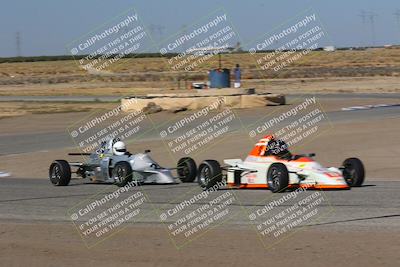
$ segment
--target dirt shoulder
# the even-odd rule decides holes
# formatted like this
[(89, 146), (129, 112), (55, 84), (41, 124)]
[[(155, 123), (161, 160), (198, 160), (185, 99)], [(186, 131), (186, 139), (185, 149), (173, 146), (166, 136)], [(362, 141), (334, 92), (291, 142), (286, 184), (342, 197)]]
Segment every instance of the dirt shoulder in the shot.
[(61, 224), (6, 223), (1, 222), (0, 255), (3, 266), (136, 266), (267, 266), (396, 266), (400, 259), (398, 252), (400, 248), (397, 238), (399, 234), (397, 230), (389, 231), (374, 230), (370, 231), (334, 231), (322, 228), (301, 230), (271, 248), (267, 249), (261, 243), (255, 231), (247, 230), (218, 228), (210, 231), (203, 236), (180, 249), (176, 249), (170, 240), (167, 233), (163, 227), (143, 225), (130, 226), (109, 239), (90, 249), (86, 248), (73, 226), (69, 223)]
[[(111, 95), (116, 97), (123, 96), (144, 95), (150, 93), (185, 93), (190, 92), (189, 86), (191, 82), (200, 80), (193, 80), (191, 81), (178, 83), (174, 81), (118, 82), (104, 82), (100, 81), (86, 82), (78, 82), (51, 84), (42, 83), (26, 84), (0, 84), (0, 96), (31, 96), (98, 96)], [(317, 78), (288, 78), (284, 79), (280, 78), (272, 79), (265, 78), (249, 79), (242, 80), (242, 88), (255, 88), (260, 92), (282, 93), (284, 94), (293, 93), (297, 94), (302, 93), (400, 93), (400, 77), (396, 76), (376, 76), (354, 77), (321, 77)]]

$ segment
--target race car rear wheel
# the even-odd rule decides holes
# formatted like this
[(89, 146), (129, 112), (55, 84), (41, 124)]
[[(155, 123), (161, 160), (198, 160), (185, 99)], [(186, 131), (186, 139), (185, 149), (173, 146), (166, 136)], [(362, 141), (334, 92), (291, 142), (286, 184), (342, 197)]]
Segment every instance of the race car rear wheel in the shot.
[(352, 187), (358, 187), (362, 185), (364, 181), (365, 175), (365, 170), (363, 164), (360, 159), (356, 158), (347, 158), (343, 163), (343, 176), (346, 181), (347, 184)]
[(222, 173), (220, 165), (218, 161), (214, 160), (205, 160), (200, 165), (198, 171), (198, 182), (201, 187), (206, 190), (215, 186), (219, 187), (218, 186), (218, 184), (222, 182)]
[(56, 186), (67, 186), (69, 183), (71, 179), (71, 170), (70, 166), (68, 162), (64, 160), (56, 160), (50, 165), (49, 172), (49, 177), (52, 184)]
[(117, 162), (112, 171), (112, 177), (115, 182), (115, 185), (121, 187), (125, 186), (128, 182), (132, 181), (132, 170), (131, 165), (127, 162), (123, 161), (121, 162)]
[(181, 181), (185, 183), (188, 182), (193, 182), (195, 179), (197, 175), (197, 167), (195, 162), (192, 158), (188, 157), (180, 158), (177, 164), (177, 170), (178, 176)]
[(282, 192), (288, 187), (289, 181), (289, 174), (287, 169), (285, 165), (281, 163), (273, 163), (269, 168), (267, 174), (267, 180), (268, 188), (274, 193), (278, 192)]

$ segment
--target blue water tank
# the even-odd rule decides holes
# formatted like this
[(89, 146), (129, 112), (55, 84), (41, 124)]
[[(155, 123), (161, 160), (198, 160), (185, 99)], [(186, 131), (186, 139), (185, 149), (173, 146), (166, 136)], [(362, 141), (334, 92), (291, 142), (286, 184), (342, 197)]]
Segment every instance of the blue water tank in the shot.
[(215, 70), (210, 70), (209, 75), (210, 88), (229, 88), (230, 86), (230, 70), (228, 69), (213, 69)]

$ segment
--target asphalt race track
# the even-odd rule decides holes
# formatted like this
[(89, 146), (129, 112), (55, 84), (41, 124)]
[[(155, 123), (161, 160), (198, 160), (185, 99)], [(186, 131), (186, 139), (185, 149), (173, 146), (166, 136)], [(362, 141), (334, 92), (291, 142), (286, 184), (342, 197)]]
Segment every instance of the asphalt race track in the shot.
[[(65, 147), (73, 147), (74, 145), (67, 131), (67, 125), (62, 131), (40, 132), (29, 133), (31, 132), (6, 135), (0, 135), (0, 148), (1, 154), (6, 155), (54, 149)], [(327, 117), (331, 123), (342, 122), (351, 122), (371, 120), (377, 120), (391, 118), (399, 118), (400, 106), (394, 107), (386, 107), (366, 110), (346, 111), (335, 111), (327, 112)], [(244, 126), (246, 127), (256, 122), (261, 118), (260, 114), (261, 110), (254, 112), (242, 111), (240, 110), (236, 112), (245, 125), (241, 125), (238, 120), (234, 120), (231, 125), (231, 130), (237, 130), (242, 131)], [(152, 130), (149, 125), (144, 125), (143, 131), (149, 131), (146, 135), (138, 138), (137, 141), (154, 140), (160, 140), (159, 132)], [(162, 117), (159, 118), (159, 114), (151, 115), (157, 123), (157, 121), (163, 122), (164, 118)], [(333, 96), (329, 95), (327, 96), (318, 96), (318, 98), (330, 98)], [(181, 117), (188, 116), (184, 114), (179, 114), (176, 119), (177, 120)], [(193, 127), (195, 123), (185, 125), (189, 128)], [(15, 146), (9, 147), (10, 142), (14, 142)], [(368, 95), (363, 95), (364, 97), (368, 97)]]
[[(8, 221), (35, 221), (66, 222), (71, 221), (66, 211), (78, 203), (86, 200), (100, 192), (105, 194), (114, 192), (118, 187), (113, 185), (91, 184), (81, 179), (74, 179), (69, 187), (55, 187), (47, 180), (2, 178), (0, 182), (0, 219)], [(339, 191), (323, 191), (322, 193), (327, 200), (318, 206), (321, 214), (327, 214), (317, 221), (309, 222), (307, 227), (325, 226), (329, 227), (348, 228), (352, 227), (361, 228), (373, 228), (380, 227), (389, 229), (400, 228), (400, 198), (398, 193), (400, 189), (400, 182), (392, 181), (377, 181), (371, 182), (367, 181), (363, 187)], [(179, 196), (189, 192), (193, 195), (202, 192), (196, 183), (189, 184), (163, 185), (144, 185), (135, 189), (145, 192), (149, 201), (144, 204), (144, 209), (153, 210), (152, 215), (145, 218), (141, 223), (160, 223), (159, 212), (173, 207), (180, 202), (172, 200), (171, 196)], [(267, 190), (259, 190), (245, 189), (237, 190), (233, 189), (227, 190), (222, 189), (211, 193), (211, 197), (217, 197), (228, 191), (232, 193), (238, 201), (234, 202), (231, 206), (231, 213), (235, 215), (234, 220), (229, 220), (227, 224), (246, 226), (252, 224), (247, 215), (255, 209), (264, 206), (272, 196), (280, 197), (291, 192), (274, 194)], [(207, 202), (200, 201), (189, 208), (194, 209)], [(311, 194), (316, 191), (310, 191), (305, 194)], [(292, 204), (286, 203), (282, 208)]]
[[(91, 197), (98, 192), (106, 193), (116, 190), (115, 186), (89, 183), (85, 180), (73, 179), (71, 186), (63, 187), (55, 187), (50, 184), (47, 178), (43, 179), (5, 178), (0, 179), (0, 219), (7, 220), (40, 220), (60, 222), (71, 221), (66, 211), (74, 205)], [(381, 179), (367, 177), (364, 187), (341, 191), (323, 191), (326, 200), (319, 205), (322, 214), (327, 215), (310, 224), (327, 225), (333, 227), (338, 225), (371, 227), (375, 225), (385, 227), (400, 227), (399, 218), (400, 198), (398, 192), (400, 188), (400, 182)], [(32, 133), (22, 133), (15, 135), (3, 135), (0, 140), (1, 153), (22, 153), (55, 148), (74, 147), (66, 132), (56, 132)], [(155, 211), (144, 219), (142, 223), (160, 223), (160, 212), (169, 209), (180, 202), (175, 196), (182, 196), (189, 191), (191, 196), (202, 191), (195, 182), (194, 184), (163, 185), (145, 185), (139, 188), (149, 197), (143, 207)], [(235, 219), (227, 221), (232, 224), (247, 225), (252, 223), (247, 216), (254, 210), (267, 204), (271, 196), (280, 194), (273, 194), (267, 190), (230, 190), (236, 199), (231, 206)], [(374, 121), (390, 118), (398, 118), (400, 107), (387, 107), (374, 109), (353, 111), (332, 111), (327, 113), (331, 123), (343, 122)], [(238, 111), (242, 120), (249, 124), (256, 122), (260, 117), (259, 113), (255, 112)], [(142, 139), (156, 139), (160, 134), (156, 131), (152, 131)], [(238, 130), (241, 126), (238, 122), (234, 122), (231, 127)], [(221, 194), (227, 190), (219, 190), (214, 196)], [(201, 200), (192, 207), (203, 204)], [(11, 142), (15, 144), (11, 147), (7, 145)], [(291, 205), (289, 202), (282, 206)], [(311, 194), (309, 191), (303, 194)], [(328, 98), (332, 96), (324, 96)]]

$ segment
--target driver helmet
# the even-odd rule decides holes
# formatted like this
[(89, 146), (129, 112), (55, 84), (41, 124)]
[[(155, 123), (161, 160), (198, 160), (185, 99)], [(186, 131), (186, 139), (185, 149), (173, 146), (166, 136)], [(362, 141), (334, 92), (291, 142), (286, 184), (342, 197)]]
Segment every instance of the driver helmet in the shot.
[(113, 148), (113, 154), (116, 155), (123, 155), (127, 152), (125, 143), (121, 141), (116, 141), (118, 142), (114, 143)]
[(275, 139), (274, 135), (267, 135), (260, 139), (259, 142), (256, 144), (261, 147), (260, 155), (264, 155), (267, 150), (268, 152), (268, 146), (271, 142), (275, 140)]

